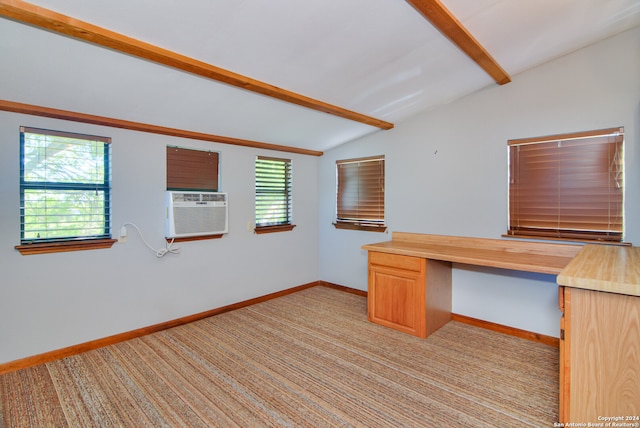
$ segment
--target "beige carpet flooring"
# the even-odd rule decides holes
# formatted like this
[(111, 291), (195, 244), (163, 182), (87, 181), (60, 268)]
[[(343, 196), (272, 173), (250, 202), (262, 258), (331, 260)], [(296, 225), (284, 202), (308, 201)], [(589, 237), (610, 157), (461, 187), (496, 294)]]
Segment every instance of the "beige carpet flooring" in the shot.
[(75, 356), (0, 376), (0, 427), (414, 427), (551, 427), (557, 420), (558, 394), (558, 349), (452, 321), (425, 340), (407, 335), (367, 322), (365, 297), (319, 286), (276, 299)]

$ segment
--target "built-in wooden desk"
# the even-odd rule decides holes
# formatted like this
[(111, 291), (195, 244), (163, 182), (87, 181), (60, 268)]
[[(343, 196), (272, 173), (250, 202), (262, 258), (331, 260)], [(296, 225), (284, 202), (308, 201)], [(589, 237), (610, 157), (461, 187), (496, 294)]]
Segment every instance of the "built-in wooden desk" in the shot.
[(558, 284), (569, 287), (614, 293), (632, 296), (640, 296), (640, 247), (605, 245), (586, 245), (579, 253), (560, 273), (557, 278)]
[(421, 337), (426, 337), (451, 320), (451, 263), (460, 263), (524, 271), (554, 274), (560, 273), (582, 247), (578, 245), (518, 241), (509, 239), (491, 239), (394, 232), (390, 241), (361, 246), (369, 252), (368, 315), (370, 321)]
[(435, 260), (524, 271), (554, 274), (559, 274), (580, 250), (583, 246), (577, 245), (519, 241), (511, 239), (497, 239), (477, 238), (398, 232), (393, 232), (391, 241), (365, 245), (361, 248), (371, 251), (411, 256)]
[(640, 423), (640, 247), (601, 245), (574, 245), (405, 233), (394, 232), (391, 241), (361, 246), (369, 252), (368, 316), (370, 321), (421, 337), (428, 336), (451, 319), (451, 262), (558, 275), (560, 308), (563, 312), (560, 329), (560, 422), (583, 424), (605, 422), (602, 417), (620, 417), (618, 423)]
[(557, 281), (560, 286), (559, 303), (562, 310), (560, 348), (560, 423), (602, 423), (601, 417), (623, 417), (615, 422), (636, 424), (640, 423), (640, 248), (634, 247), (599, 245), (586, 245), (558, 276)]

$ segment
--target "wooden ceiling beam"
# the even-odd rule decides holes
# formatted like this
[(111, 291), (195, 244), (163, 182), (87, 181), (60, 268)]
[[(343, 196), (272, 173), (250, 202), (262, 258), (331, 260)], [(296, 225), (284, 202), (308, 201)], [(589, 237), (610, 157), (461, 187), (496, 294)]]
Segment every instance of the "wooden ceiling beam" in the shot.
[(19, 0), (0, 0), (0, 16), (98, 45), (117, 51), (230, 85), (304, 107), (386, 130), (393, 128), (394, 124), (368, 116), (317, 100), (241, 75), (165, 49), (141, 41), (35, 5)]
[(508, 83), (512, 80), (509, 75), (471, 34), (443, 4), (438, 0), (405, 0), (419, 12), (435, 27), (445, 36), (455, 44), (483, 69), (500, 85)]
[(5, 111), (36, 116), (65, 120), (136, 131), (217, 143), (271, 150), (315, 156), (322, 156), (323, 152), (319, 151), (242, 139), (173, 128), (94, 115), (15, 102), (0, 99), (0, 111)]

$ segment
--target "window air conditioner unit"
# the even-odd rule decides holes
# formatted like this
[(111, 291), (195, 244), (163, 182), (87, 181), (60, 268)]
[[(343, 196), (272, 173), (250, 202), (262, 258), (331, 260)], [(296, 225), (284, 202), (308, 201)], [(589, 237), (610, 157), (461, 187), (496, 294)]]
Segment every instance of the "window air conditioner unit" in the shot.
[(195, 236), (211, 235), (228, 233), (228, 214), (227, 193), (213, 192), (170, 191), (166, 191), (166, 208), (165, 233), (167, 238), (173, 238)]

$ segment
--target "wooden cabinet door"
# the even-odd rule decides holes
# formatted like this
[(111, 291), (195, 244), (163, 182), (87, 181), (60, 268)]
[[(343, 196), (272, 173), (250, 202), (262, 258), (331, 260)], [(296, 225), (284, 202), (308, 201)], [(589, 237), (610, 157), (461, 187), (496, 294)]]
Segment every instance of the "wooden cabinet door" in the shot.
[[(566, 287), (564, 294), (564, 341), (561, 341), (561, 412), (561, 422), (598, 423), (598, 417), (609, 416), (637, 417), (640, 413), (640, 297)], [(638, 423), (638, 421), (622, 421), (618, 422)]]
[(426, 324), (425, 320), (426, 302), (425, 292), (426, 282), (426, 259), (374, 252), (369, 252), (369, 279), (368, 302), (368, 316), (370, 321), (391, 328), (420, 337), (426, 337)]

